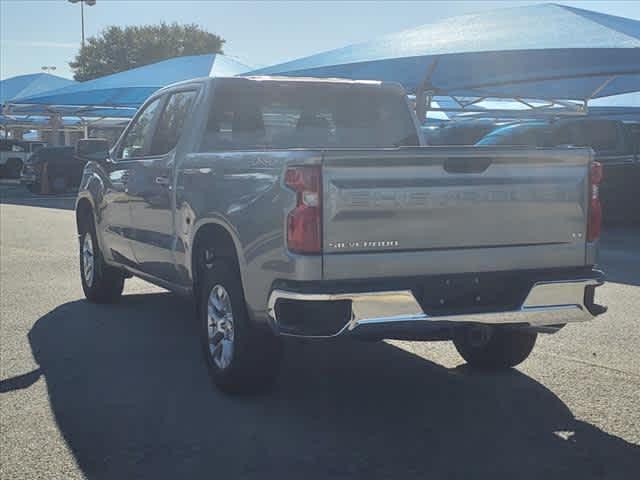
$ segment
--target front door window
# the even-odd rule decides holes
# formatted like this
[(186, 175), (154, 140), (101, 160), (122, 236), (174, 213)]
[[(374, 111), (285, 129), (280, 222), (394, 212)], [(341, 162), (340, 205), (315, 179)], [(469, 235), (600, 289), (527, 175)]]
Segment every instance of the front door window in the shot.
[(161, 102), (161, 98), (158, 98), (146, 106), (134, 121), (127, 133), (120, 147), (118, 154), (118, 158), (125, 159), (134, 159), (144, 157), (147, 153), (150, 147), (150, 135), (152, 131), (155, 114)]

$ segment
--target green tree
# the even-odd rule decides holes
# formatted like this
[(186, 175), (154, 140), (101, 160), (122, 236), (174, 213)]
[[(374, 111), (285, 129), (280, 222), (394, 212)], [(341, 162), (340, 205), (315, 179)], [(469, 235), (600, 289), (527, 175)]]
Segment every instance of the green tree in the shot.
[(195, 24), (181, 25), (176, 23), (168, 24), (163, 22), (157, 25), (129, 26), (125, 27), (111, 26), (102, 31), (98, 36), (89, 38), (85, 45), (76, 56), (75, 60), (69, 63), (74, 73), (74, 80), (84, 81), (157, 62), (169, 58), (181, 56), (216, 53), (221, 53), (225, 40), (219, 36), (208, 32)]

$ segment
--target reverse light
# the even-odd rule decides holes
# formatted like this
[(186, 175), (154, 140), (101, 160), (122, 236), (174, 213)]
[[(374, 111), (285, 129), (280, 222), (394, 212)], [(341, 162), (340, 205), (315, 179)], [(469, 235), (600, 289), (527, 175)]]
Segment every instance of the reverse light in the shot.
[(590, 193), (587, 232), (587, 241), (591, 242), (598, 239), (601, 233), (602, 215), (602, 210), (599, 195), (599, 187), (603, 178), (603, 171), (601, 163), (595, 161), (591, 163), (590, 176)]
[(286, 170), (284, 182), (287, 187), (296, 192), (296, 207), (287, 214), (287, 246), (290, 251), (303, 254), (321, 254), (322, 197), (321, 166), (317, 165), (310, 166), (303, 166), (291, 167)]

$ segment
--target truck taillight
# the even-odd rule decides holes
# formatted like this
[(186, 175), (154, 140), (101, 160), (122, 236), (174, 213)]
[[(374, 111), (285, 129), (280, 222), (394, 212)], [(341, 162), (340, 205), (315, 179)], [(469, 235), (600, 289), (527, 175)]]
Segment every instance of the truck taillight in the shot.
[(290, 211), (287, 217), (287, 245), (289, 250), (296, 253), (309, 254), (321, 254), (322, 196), (321, 165), (303, 166), (291, 167), (286, 170), (284, 182), (286, 186), (297, 193), (296, 207)]
[(599, 187), (603, 177), (602, 165), (598, 162), (593, 161), (591, 165), (590, 176), (590, 189), (589, 208), (587, 232), (587, 241), (593, 241), (598, 239), (601, 233), (602, 215), (602, 210), (599, 195)]

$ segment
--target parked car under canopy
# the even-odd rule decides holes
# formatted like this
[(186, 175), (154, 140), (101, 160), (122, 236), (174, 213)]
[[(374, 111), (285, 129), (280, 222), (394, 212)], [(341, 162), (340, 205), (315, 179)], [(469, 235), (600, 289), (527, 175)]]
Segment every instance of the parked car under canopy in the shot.
[(638, 203), (638, 185), (640, 185), (640, 123), (626, 123), (622, 121), (598, 118), (573, 118), (553, 121), (534, 121), (510, 124), (496, 129), (478, 141), (476, 145), (494, 146), (499, 145), (512, 145), (546, 147), (569, 146), (590, 146), (594, 151), (596, 160), (602, 163), (604, 176), (600, 191), (604, 213), (604, 220), (610, 222), (640, 222), (640, 210), (631, 206)]

